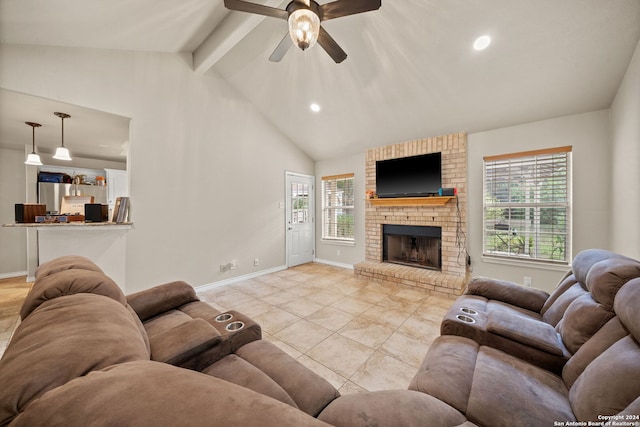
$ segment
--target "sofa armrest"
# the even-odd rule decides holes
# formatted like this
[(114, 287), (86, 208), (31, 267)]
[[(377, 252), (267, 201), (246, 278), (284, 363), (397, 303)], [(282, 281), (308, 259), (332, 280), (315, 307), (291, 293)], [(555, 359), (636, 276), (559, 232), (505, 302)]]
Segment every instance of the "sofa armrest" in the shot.
[(149, 338), (151, 350), (151, 358), (153, 360), (179, 366), (205, 351), (219, 344), (222, 340), (222, 336), (213, 326), (203, 319), (193, 319), (161, 333), (155, 335)]
[(475, 277), (469, 283), (467, 287), (466, 293), (469, 294), (482, 296), (488, 299), (496, 300), (539, 313), (549, 296), (547, 292), (537, 289), (524, 287), (512, 282), (482, 277)]
[(157, 315), (195, 301), (200, 301), (192, 286), (182, 281), (175, 281), (135, 293), (127, 296), (127, 302), (134, 310), (143, 322)]

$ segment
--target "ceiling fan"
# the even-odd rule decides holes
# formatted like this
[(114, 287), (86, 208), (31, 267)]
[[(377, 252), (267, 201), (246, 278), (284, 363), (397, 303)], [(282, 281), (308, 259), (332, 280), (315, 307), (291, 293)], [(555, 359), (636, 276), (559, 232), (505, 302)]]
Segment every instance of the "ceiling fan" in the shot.
[(294, 0), (289, 3), (285, 10), (241, 0), (224, 0), (224, 4), (228, 9), (279, 18), (287, 20), (289, 24), (289, 33), (285, 35), (269, 58), (273, 62), (279, 62), (290, 48), (292, 40), (302, 51), (312, 47), (316, 42), (327, 52), (336, 63), (340, 63), (346, 59), (347, 55), (332, 37), (321, 27), (321, 22), (345, 16), (376, 10), (381, 7), (381, 0), (338, 0), (321, 5), (316, 0)]

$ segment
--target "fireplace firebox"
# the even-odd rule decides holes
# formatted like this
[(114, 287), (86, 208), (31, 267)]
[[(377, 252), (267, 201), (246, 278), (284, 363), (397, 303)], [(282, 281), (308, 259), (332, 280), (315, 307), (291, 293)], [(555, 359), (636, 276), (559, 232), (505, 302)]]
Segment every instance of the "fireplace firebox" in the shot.
[(427, 226), (414, 226), (383, 224), (383, 262), (385, 262), (441, 271), (441, 254), (442, 250), (441, 231), (441, 227)]

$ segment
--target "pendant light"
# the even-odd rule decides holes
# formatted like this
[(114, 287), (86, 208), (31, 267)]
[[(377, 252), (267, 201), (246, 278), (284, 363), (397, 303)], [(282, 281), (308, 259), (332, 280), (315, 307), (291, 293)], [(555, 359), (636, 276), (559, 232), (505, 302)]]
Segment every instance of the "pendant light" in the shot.
[(58, 112), (53, 113), (62, 119), (62, 139), (61, 146), (57, 148), (54, 156), (52, 157), (55, 159), (68, 161), (72, 160), (68, 149), (64, 147), (64, 119), (71, 118), (69, 114)]
[(41, 126), (41, 124), (33, 122), (26, 122), (24, 123), (32, 127), (32, 152), (28, 155), (26, 160), (24, 163), (27, 165), (34, 165), (38, 166), (42, 164), (40, 157), (35, 151), (35, 128)]

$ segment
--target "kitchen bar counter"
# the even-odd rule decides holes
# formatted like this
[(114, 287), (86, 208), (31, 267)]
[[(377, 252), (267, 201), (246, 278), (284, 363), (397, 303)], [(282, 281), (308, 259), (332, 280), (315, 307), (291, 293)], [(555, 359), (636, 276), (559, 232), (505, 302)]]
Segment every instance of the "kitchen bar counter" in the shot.
[(27, 228), (80, 228), (87, 227), (85, 228), (104, 227), (117, 227), (113, 229), (129, 229), (133, 226), (132, 222), (119, 223), (109, 222), (87, 222), (73, 221), (75, 222), (59, 223), (15, 223), (3, 224), (2, 227)]
[[(37, 265), (64, 255), (80, 255), (88, 258), (94, 262), (126, 292), (126, 233), (133, 228), (133, 223), (95, 222), (70, 222), (68, 223), (23, 223), (3, 224), (3, 227), (18, 228), (37, 231)], [(29, 271), (29, 275), (34, 273)]]

